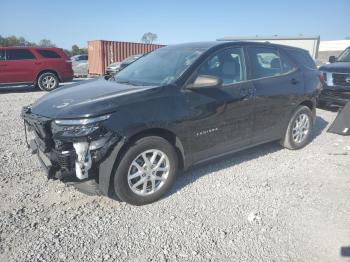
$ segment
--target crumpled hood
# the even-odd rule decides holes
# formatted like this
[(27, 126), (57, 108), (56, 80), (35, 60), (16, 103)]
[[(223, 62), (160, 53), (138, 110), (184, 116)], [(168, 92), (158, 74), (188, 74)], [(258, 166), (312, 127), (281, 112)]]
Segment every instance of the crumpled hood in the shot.
[(65, 86), (57, 89), (45, 95), (33, 104), (31, 111), (32, 113), (43, 116), (56, 119), (65, 119), (91, 117), (110, 113), (116, 111), (121, 104), (130, 103), (141, 96), (144, 96), (147, 91), (153, 92), (157, 89), (153, 86), (136, 86), (121, 84), (112, 81), (108, 81), (103, 78), (85, 81), (77, 84)]
[(321, 71), (331, 72), (344, 73), (350, 73), (350, 62), (336, 62), (334, 63), (323, 65), (318, 69)]

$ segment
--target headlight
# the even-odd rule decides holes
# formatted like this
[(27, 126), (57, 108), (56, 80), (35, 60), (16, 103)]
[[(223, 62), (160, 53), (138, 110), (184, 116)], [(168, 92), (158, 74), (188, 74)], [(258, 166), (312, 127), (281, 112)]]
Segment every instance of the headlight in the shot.
[(65, 127), (62, 129), (61, 136), (66, 137), (81, 137), (86, 136), (93, 133), (94, 132), (99, 129), (99, 126), (68, 126), (70, 127)]
[(58, 125), (66, 125), (64, 126), (71, 125), (86, 125), (95, 123), (100, 122), (106, 120), (111, 116), (109, 115), (104, 115), (102, 116), (101, 116), (93, 118), (75, 119), (59, 120), (55, 120), (55, 123)]
[(108, 119), (111, 115), (103, 115), (105, 116), (94, 117), (96, 118), (75, 119), (59, 120), (55, 120), (52, 126), (52, 132), (55, 138), (60, 138), (58, 137), (65, 138), (75, 138), (89, 136), (100, 137), (98, 136), (102, 135), (107, 132), (99, 123)]

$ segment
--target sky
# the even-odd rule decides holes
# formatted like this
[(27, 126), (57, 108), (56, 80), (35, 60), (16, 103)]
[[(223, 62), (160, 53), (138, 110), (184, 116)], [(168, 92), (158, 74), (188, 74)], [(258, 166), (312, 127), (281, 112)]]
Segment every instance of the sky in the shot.
[(284, 36), (311, 35), (320, 35), (322, 40), (340, 40), (350, 35), (350, 0), (242, 0), (238, 1), (232, 0), (204, 0), (200, 1), (190, 0), (126, 0), (122, 1), (104, 0), (55, 0), (33, 0), (29, 1), (10, 0), (1, 2), (0, 29), (0, 35), (5, 36), (13, 35), (25, 37), (28, 41), (37, 42), (44, 38), (49, 39), (61, 48), (70, 48), (73, 44), (77, 44), (81, 47), (86, 47), (89, 40), (109, 40), (139, 42), (144, 32), (150, 32), (155, 33), (159, 36), (156, 42), (160, 44), (170, 44), (199, 41), (208, 41), (227, 36), (264, 36), (277, 35)]

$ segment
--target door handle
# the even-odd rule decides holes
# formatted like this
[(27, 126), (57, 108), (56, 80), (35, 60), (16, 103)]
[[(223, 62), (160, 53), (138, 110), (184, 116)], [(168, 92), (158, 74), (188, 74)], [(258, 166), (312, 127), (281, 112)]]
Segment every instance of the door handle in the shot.
[(292, 78), (291, 81), (292, 84), (295, 85), (299, 83), (299, 80), (298, 80), (294, 78)]

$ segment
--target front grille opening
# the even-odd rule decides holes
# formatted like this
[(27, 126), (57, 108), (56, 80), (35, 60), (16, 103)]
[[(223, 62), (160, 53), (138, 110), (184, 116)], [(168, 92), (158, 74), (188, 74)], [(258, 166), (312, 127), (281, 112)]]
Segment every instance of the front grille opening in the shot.
[(346, 86), (350, 86), (350, 83), (349, 83), (345, 80), (350, 77), (350, 74), (333, 73), (333, 81), (334, 85)]

